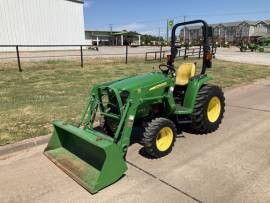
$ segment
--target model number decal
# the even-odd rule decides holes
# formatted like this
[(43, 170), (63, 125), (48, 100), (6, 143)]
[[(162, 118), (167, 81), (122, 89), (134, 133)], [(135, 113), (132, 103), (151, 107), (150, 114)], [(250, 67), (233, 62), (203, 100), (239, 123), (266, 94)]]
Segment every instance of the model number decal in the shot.
[(163, 87), (167, 85), (167, 82), (166, 82), (159, 84), (155, 86), (154, 86), (148, 90), (150, 91)]

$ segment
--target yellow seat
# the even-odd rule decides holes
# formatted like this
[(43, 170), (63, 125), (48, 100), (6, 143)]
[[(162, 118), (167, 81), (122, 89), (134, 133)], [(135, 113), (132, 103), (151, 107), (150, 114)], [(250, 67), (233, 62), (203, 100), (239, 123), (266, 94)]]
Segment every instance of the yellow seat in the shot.
[(180, 85), (183, 86), (188, 84), (190, 78), (194, 76), (195, 75), (196, 67), (194, 63), (185, 63), (180, 65), (176, 72), (176, 85)]

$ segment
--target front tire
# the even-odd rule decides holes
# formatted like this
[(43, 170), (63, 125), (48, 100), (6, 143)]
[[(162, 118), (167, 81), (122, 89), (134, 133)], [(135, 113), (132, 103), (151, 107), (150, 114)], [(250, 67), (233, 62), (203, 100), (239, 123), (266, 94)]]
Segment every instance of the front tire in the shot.
[(220, 87), (212, 85), (204, 85), (200, 90), (197, 96), (196, 101), (193, 112), (191, 116), (192, 120), (192, 124), (191, 125), (192, 129), (199, 133), (204, 134), (213, 132), (217, 130), (222, 121), (225, 110), (225, 101), (224, 94)]
[(157, 118), (148, 123), (148, 125), (145, 130), (143, 137), (143, 142), (145, 151), (151, 156), (155, 158), (159, 158), (168, 155), (172, 150), (176, 137), (177, 131), (175, 125), (171, 120), (163, 118)]

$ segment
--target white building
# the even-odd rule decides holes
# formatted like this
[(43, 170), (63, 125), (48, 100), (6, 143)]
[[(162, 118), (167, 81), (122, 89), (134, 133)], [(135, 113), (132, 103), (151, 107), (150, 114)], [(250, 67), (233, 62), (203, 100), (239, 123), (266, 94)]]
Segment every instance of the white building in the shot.
[(129, 45), (133, 43), (137, 44), (139, 47), (141, 44), (141, 34), (138, 33), (133, 31), (113, 31), (89, 30), (85, 30), (85, 41), (87, 45), (102, 46), (106, 46), (110, 45), (115, 46), (120, 46)]
[[(83, 4), (83, 0), (0, 0), (0, 26), (1, 30), (0, 37), (0, 45), (70, 45), (85, 44), (84, 27)], [(0, 50), (10, 50), (10, 49), (0, 47)], [(66, 48), (57, 48), (61, 50)], [(33, 48), (36, 49), (41, 49), (39, 48)], [(41, 48), (45, 49), (49, 48)]]

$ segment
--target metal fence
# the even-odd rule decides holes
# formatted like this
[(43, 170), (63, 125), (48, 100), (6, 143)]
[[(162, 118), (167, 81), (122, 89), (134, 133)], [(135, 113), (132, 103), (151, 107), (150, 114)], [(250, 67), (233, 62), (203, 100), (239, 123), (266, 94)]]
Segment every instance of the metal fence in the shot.
[[(71, 55), (51, 56), (43, 56), (44, 57), (51, 58), (60, 57), (58, 58), (65, 57), (80, 57), (80, 66), (83, 67), (84, 65), (84, 59), (85, 55), (83, 53), (83, 48), (89, 49), (90, 50), (94, 50), (98, 51), (98, 47), (96, 47), (94, 48), (88, 45), (0, 45), (0, 47), (7, 48), (14, 48), (15, 54), (16, 52), (16, 57), (9, 57), (1, 58), (0, 59), (14, 59), (16, 58), (18, 67), (18, 69), (21, 73), (23, 71), (22, 68), (21, 59), (28, 58), (42, 58), (42, 56), (35, 57), (21, 57), (21, 52), (22, 52), (20, 48), (62, 48), (60, 47), (66, 48), (64, 47), (78, 48), (78, 55)], [(127, 65), (128, 61), (128, 55), (129, 55), (128, 51), (129, 47), (127, 46), (125, 46), (125, 53), (123, 54), (107, 54), (93, 55), (96, 56), (116, 56), (114, 55), (124, 56), (125, 58), (125, 62)], [(52, 50), (55, 51), (68, 51), (66, 50)], [(36, 52), (43, 51), (45, 50), (37, 50), (36, 51)], [(75, 51), (74, 49), (71, 51)], [(46, 50), (46, 51), (50, 51), (48, 50)], [(141, 53), (136, 53), (139, 54)]]
[[(201, 58), (203, 53), (203, 46), (199, 45), (201, 46), (195, 47), (182, 47), (178, 49), (178, 52), (176, 56), (178, 58), (183, 57), (183, 59), (186, 59), (192, 57), (196, 57)], [(152, 61), (157, 60), (161, 61), (161, 60), (166, 58), (166, 55), (170, 53), (170, 50), (168, 50), (164, 51), (161, 46), (159, 51), (147, 52), (145, 54), (145, 61)], [(215, 54), (217, 48), (213, 46), (211, 46), (211, 50), (213, 54)]]
[[(0, 47), (8, 48), (9, 49), (8, 53), (12, 53), (7, 57), (0, 57), (0, 61), (2, 59), (9, 59), (18, 61), (17, 62), (18, 69), (21, 73), (23, 71), (22, 64), (22, 60), (26, 59), (41, 58), (61, 58), (80, 57), (80, 66), (83, 67), (84, 65), (84, 59), (87, 57), (111, 57), (115, 56), (119, 57), (123, 57), (125, 63), (127, 64), (130, 56), (140, 56), (145, 57), (144, 61), (151, 61), (158, 60), (160, 61), (166, 58), (166, 55), (170, 53), (170, 49), (162, 46), (158, 47), (151, 47), (151, 48), (147, 47), (142, 49), (141, 52), (136, 51), (135, 52), (136, 48), (132, 49), (126, 46), (115, 52), (114, 53), (113, 47), (110, 47), (111, 51), (110, 53), (100, 53), (99, 49), (102, 47), (92, 47), (88, 45), (0, 45)], [(202, 45), (197, 47), (183, 47), (178, 49), (177, 58), (182, 57), (186, 59), (190, 57), (196, 57), (201, 58), (203, 51)], [(46, 52), (50, 51), (63, 52), (63, 50), (65, 55), (53, 55), (47, 56), (49, 55), (44, 56), (43, 54), (38, 54), (36, 57), (35, 54), (45, 51), (45, 50), (41, 50), (29, 51), (29, 49), (33, 49), (46, 48), (50, 48), (46, 50)], [(24, 56), (25, 53), (32, 53), (32, 56)], [(212, 52), (215, 53), (217, 49), (212, 46)], [(74, 53), (66, 55), (67, 51), (71, 51)], [(158, 51), (146, 51), (152, 48)], [(14, 52), (14, 56), (9, 56), (13, 54)], [(71, 50), (67, 50), (68, 47)], [(98, 52), (92, 52), (93, 50)], [(60, 50), (64, 47), (65, 49)]]

